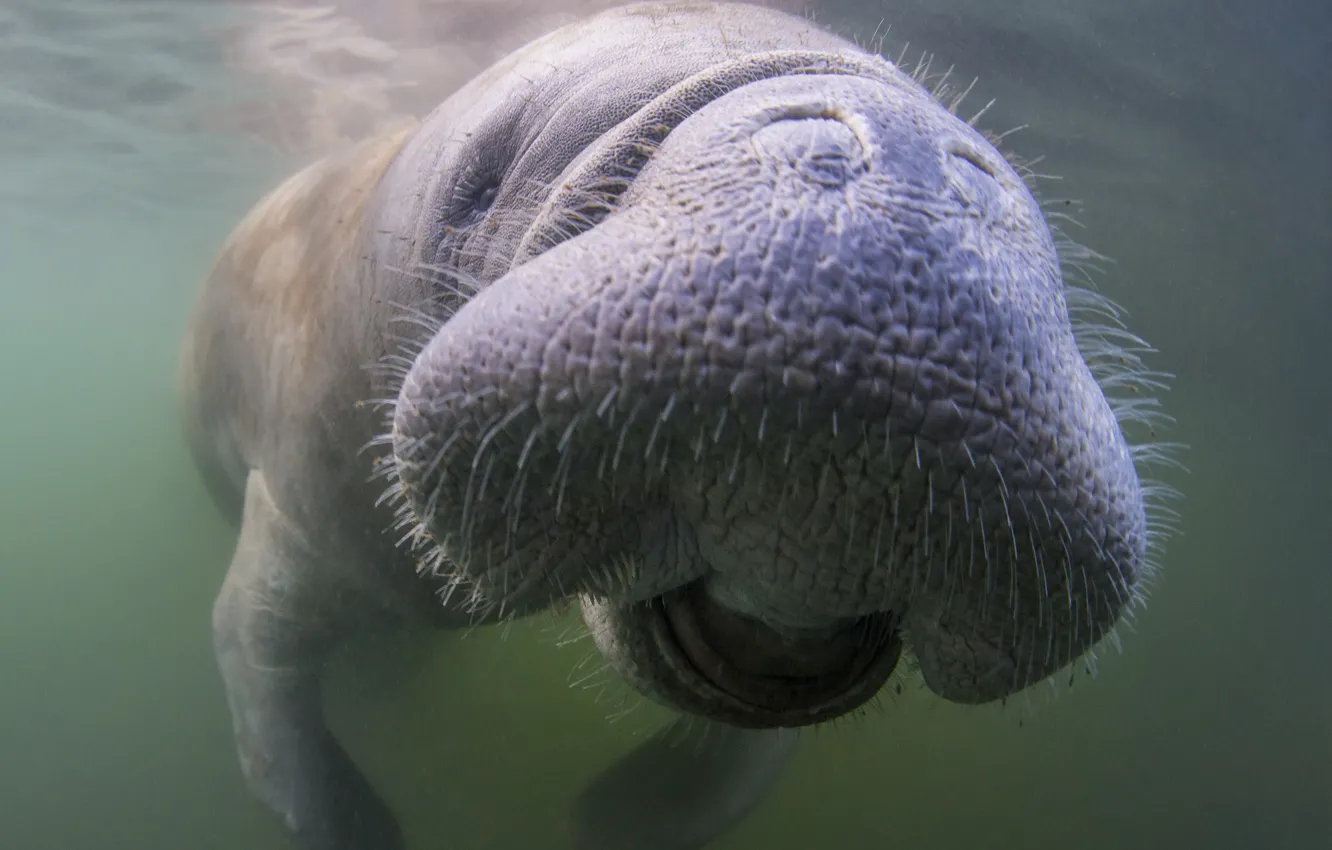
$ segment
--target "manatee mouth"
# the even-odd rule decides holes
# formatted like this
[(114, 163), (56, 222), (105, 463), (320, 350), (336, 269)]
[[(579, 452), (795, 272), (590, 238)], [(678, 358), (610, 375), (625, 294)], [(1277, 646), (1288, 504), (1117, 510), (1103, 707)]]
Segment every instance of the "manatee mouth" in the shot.
[(761, 728), (813, 725), (841, 716), (869, 701), (881, 689), (896, 668), (902, 649), (895, 616), (885, 613), (849, 620), (837, 627), (798, 635), (774, 627), (718, 604), (704, 590), (703, 581), (696, 581), (652, 600), (648, 630), (658, 650), (686, 688), (710, 704), (709, 715), (738, 726)]

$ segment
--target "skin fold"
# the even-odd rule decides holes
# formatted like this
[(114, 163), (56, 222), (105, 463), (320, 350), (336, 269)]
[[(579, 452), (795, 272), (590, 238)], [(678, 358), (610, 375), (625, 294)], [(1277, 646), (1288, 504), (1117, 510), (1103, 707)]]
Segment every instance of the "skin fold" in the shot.
[(1096, 299), (1065, 286), (1054, 234), (1017, 169), (978, 131), (896, 66), (795, 16), (738, 3), (646, 2), (610, 10), (550, 32), (486, 69), (424, 117), (309, 166), (271, 193), (233, 231), (203, 289), (181, 355), (184, 424), (203, 482), (239, 528), (237, 548), (214, 609), (215, 644), (246, 780), (307, 850), (388, 850), (406, 845), (393, 814), (325, 726), (319, 699), (320, 669), (332, 651), (365, 629), (403, 622), (461, 629), (576, 603), (602, 657), (638, 693), (679, 713), (680, 721), (609, 768), (577, 799), (567, 843), (580, 848), (674, 850), (704, 847), (758, 804), (791, 758), (796, 730), (857, 712), (908, 662), (938, 697), (966, 704), (1002, 700), (1086, 657), (1141, 599), (1152, 573), (1150, 496), (1128, 436), (1143, 409), (1110, 391), (1144, 376), (1131, 335), (1076, 319)]

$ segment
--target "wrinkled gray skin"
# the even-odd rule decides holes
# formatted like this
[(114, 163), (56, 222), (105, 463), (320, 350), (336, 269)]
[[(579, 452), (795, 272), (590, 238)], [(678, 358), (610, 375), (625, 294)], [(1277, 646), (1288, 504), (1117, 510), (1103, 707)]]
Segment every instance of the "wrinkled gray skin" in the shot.
[(1147, 565), (1144, 497), (1125, 436), (1075, 341), (1052, 234), (1022, 180), (989, 142), (892, 65), (797, 18), (742, 5), (663, 2), (613, 10), (529, 44), (451, 97), (423, 122), (311, 167), (270, 196), (233, 234), (203, 292), (181, 362), (187, 431), (204, 481), (240, 526), (237, 550), (214, 609), (215, 642), (246, 779), (309, 850), (391, 850), (404, 844), (394, 818), (324, 725), (317, 688), (326, 656), (358, 630), (403, 620), (451, 627), (527, 614), (574, 599), (610, 666), (644, 696), (722, 729), (710, 748), (672, 747), (665, 733), (613, 767), (578, 800), (573, 839), (581, 848), (701, 848), (756, 804), (791, 755), (792, 729), (843, 716), (872, 700), (906, 652), (936, 695), (965, 704), (1002, 699), (1064, 667), (1096, 645), (1135, 598)]

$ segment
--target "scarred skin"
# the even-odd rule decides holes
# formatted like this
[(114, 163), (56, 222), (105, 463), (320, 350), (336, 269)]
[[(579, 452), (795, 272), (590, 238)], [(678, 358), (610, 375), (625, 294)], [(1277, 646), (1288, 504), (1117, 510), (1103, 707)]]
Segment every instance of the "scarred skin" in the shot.
[(702, 848), (757, 804), (790, 757), (794, 729), (838, 718), (869, 702), (907, 655), (935, 694), (965, 704), (1000, 700), (1058, 671), (1094, 648), (1137, 599), (1149, 570), (1145, 491), (1119, 419), (1087, 358), (1126, 359), (1106, 338), (1079, 347), (1051, 232), (1024, 182), (991, 144), (896, 68), (802, 19), (745, 5), (665, 2), (615, 9), (540, 38), (483, 73), (425, 118), (302, 171), (263, 200), (230, 237), (203, 289), (181, 356), (185, 428), (204, 482), (239, 528), (238, 546), (213, 612), (216, 648), (246, 779), (307, 850), (391, 850), (405, 845), (393, 815), (324, 726), (317, 693), (321, 663), (347, 638), (382, 623), (431, 623), (448, 629), (533, 613), (574, 599), (609, 665), (645, 697), (723, 730), (706, 755), (654, 738), (591, 785), (573, 812), (571, 841), (589, 850)]

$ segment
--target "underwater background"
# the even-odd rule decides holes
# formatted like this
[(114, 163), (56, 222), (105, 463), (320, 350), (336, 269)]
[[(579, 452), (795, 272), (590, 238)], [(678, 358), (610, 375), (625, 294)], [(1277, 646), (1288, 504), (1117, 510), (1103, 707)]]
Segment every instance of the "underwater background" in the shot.
[[(1130, 328), (1160, 349), (1149, 364), (1176, 376), (1163, 404), (1177, 422), (1160, 438), (1189, 446), (1163, 478), (1186, 494), (1152, 599), (1118, 651), (1102, 650), (1098, 678), (991, 707), (950, 706), (918, 687), (887, 695), (870, 717), (813, 733), (769, 802), (717, 845), (720, 850), (803, 848), (1332, 848), (1332, 42), (1332, 6), (1322, 0), (823, 0), (815, 17), (846, 34), (884, 37), (884, 53), (977, 83), (962, 113), (996, 99), (983, 122), (1021, 156), (1040, 160), (1044, 196), (1074, 200), (1069, 235), (1110, 258), (1096, 285), (1128, 311)], [(188, 464), (172, 396), (176, 353), (196, 288), (226, 233), (262, 193), (336, 137), (436, 98), (413, 89), (365, 89), (357, 112), (321, 128), (280, 120), (311, 102), (310, 81), (283, 71), (284, 46), (268, 42), (272, 67), (245, 66), (265, 22), (293, 21), (337, 38), (358, 21), (357, 63), (329, 74), (420, 73), (419, 20), (392, 19), (395, 1), (346, 0), (324, 17), (230, 2), (0, 0), (0, 698), (0, 849), (9, 850), (288, 848), (280, 827), (243, 787), (210, 640), (210, 611), (233, 541)], [(617, 719), (624, 690), (581, 671), (588, 641), (567, 644), (568, 617), (467, 634), (389, 637), (346, 658), (329, 687), (329, 719), (404, 820), (412, 846), (467, 850), (551, 847), (578, 786), (662, 721), (646, 706)], [(446, 53), (458, 82), (550, 21), (514, 13), (516, 0), (492, 0), (496, 9)]]

